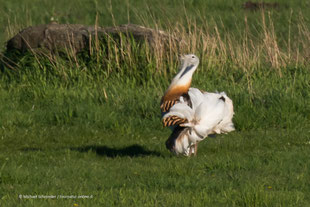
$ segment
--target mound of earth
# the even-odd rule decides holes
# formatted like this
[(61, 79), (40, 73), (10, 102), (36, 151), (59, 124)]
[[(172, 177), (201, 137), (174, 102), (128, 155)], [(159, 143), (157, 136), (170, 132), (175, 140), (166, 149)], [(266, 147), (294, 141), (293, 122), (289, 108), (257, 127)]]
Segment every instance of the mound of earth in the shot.
[(77, 24), (63, 24), (51, 23), (51, 24), (32, 26), (24, 29), (17, 34), (7, 42), (7, 51), (16, 50), (23, 52), (30, 50), (35, 50), (42, 48), (49, 51), (54, 52), (57, 50), (70, 49), (76, 53), (85, 50), (89, 49), (89, 45), (93, 40), (98, 39), (102, 40), (107, 38), (120, 39), (122, 34), (126, 37), (131, 38), (138, 42), (147, 41), (151, 47), (158, 47), (158, 45), (166, 45), (171, 37), (168, 33), (160, 30), (156, 30), (133, 24), (129, 24), (112, 27), (105, 27), (89, 26)]

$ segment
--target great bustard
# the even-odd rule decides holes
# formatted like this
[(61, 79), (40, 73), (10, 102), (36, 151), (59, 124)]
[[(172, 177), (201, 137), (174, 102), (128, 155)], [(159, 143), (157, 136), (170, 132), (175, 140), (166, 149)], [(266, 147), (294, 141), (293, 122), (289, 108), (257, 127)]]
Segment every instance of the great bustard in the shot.
[(178, 154), (183, 154), (187, 156), (196, 155), (198, 142), (201, 141), (211, 134), (227, 133), (234, 130), (234, 126), (232, 122), (233, 113), (233, 105), (232, 101), (224, 92), (218, 93), (208, 93), (195, 88), (190, 88), (193, 73), (198, 68), (199, 60), (195, 55), (191, 54), (180, 57), (182, 61), (180, 71), (174, 78), (161, 100), (162, 120), (164, 126), (169, 126), (173, 131), (172, 133), (166, 142), (166, 146), (169, 150)]

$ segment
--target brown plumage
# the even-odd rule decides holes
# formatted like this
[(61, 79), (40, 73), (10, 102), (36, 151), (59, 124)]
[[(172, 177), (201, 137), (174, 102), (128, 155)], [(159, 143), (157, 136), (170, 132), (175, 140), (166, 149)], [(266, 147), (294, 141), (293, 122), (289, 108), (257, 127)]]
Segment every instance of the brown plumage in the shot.
[(185, 123), (189, 122), (188, 121), (187, 119), (178, 117), (179, 116), (170, 116), (168, 117), (163, 119), (162, 122), (164, 127), (166, 127), (178, 125)]
[(162, 112), (167, 112), (172, 106), (178, 102), (180, 97), (182, 96), (187, 97), (188, 95), (188, 91), (191, 84), (191, 82), (190, 81), (187, 85), (177, 86), (172, 87), (171, 89), (169, 88), (164, 95), (161, 100), (161, 104), (160, 107)]

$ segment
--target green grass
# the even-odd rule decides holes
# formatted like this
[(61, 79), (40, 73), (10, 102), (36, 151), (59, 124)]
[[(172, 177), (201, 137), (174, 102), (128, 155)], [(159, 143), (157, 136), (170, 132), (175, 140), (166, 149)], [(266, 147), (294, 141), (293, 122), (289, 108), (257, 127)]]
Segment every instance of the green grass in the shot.
[[(207, 139), (200, 144), (197, 158), (174, 157), (165, 148), (164, 143), (171, 131), (162, 128), (160, 122), (159, 101), (167, 82), (159, 86), (160, 81), (150, 81), (144, 85), (134, 84), (132, 80), (110, 78), (109, 81), (85, 83), (80, 86), (66, 86), (49, 84), (45, 87), (39, 82), (29, 82), (30, 75), (23, 81), (17, 83), (11, 82), (2, 85), (0, 102), (1, 124), (0, 134), (1, 186), (1, 202), (10, 205), (42, 206), (67, 205), (71, 206), (75, 203), (81, 206), (173, 206), (305, 206), (309, 205), (309, 162), (307, 158), (310, 150), (309, 137), (309, 95), (305, 88), (309, 87), (309, 75), (302, 72), (303, 70), (296, 69), (296, 73), (283, 75), (287, 78), (279, 79), (275, 72), (268, 76), (253, 77), (255, 95), (248, 93), (246, 80), (234, 80), (235, 73), (231, 72), (231, 78), (218, 71), (198, 71), (193, 81), (194, 86), (212, 91), (218, 89), (225, 90), (234, 100), (236, 114), (234, 120), (237, 128), (236, 132)], [(25, 195), (92, 195), (93, 199), (19, 199), (18, 194)], [(106, 90), (106, 99), (102, 89)]]
[[(18, 204), (40, 206), (52, 206), (58, 204), (73, 206), (74, 202), (82, 206), (163, 206), (207, 206), (305, 206), (309, 205), (309, 162), (307, 158), (309, 153), (309, 139), (305, 133), (300, 135), (299, 131), (278, 130), (238, 132), (205, 141), (199, 145), (199, 154), (195, 159), (172, 157), (164, 148), (165, 134), (158, 130), (153, 130), (147, 133), (141, 131), (128, 134), (114, 133), (108, 133), (104, 130), (97, 130), (85, 127), (54, 127), (50, 129), (43, 128), (41, 133), (33, 132), (30, 128), (28, 133), (22, 131), (20, 136), (14, 136), (16, 142), (20, 143), (18, 149), (8, 146), (9, 150), (2, 150), (1, 158), (2, 162), (1, 175), (2, 182), (1, 189), (2, 203), (14, 205)], [(29, 195), (92, 195), (93, 199), (18, 199), (18, 194)], [(127, 146), (134, 146), (135, 151), (126, 152)]]
[[(268, 38), (273, 35), (263, 35), (262, 29), (254, 31), (262, 26), (262, 14), (258, 12), (245, 12), (240, 7), (241, 2), (211, 1), (184, 1), (188, 17), (185, 17), (184, 6), (176, 1), (166, 1), (144, 10), (146, 2), (140, 1), (128, 8), (119, 1), (111, 2), (116, 24), (128, 23), (127, 10), (133, 23), (173, 29), (171, 22), (178, 21), (186, 31), (181, 33), (185, 38), (188, 32), (191, 45), (195, 39), (200, 44), (178, 50), (172, 49), (172, 54), (166, 53), (162, 56), (152, 54), (146, 46), (131, 45), (126, 53), (131, 55), (122, 57), (114, 49), (107, 58), (101, 49), (89, 56), (84, 54), (56, 57), (50, 54), (46, 56), (29, 53), (17, 58), (12, 54), (2, 53), (16, 62), (11, 68), (5, 63), (0, 63), (0, 206), (303, 206), (310, 206), (310, 180), (309, 162), (310, 144), (310, 84), (309, 61), (300, 62), (298, 58), (308, 59), (307, 52), (302, 53), (299, 47), (307, 48), (307, 29), (301, 30), (304, 36), (297, 41), (293, 36), (301, 24), (307, 22), (306, 3), (281, 1), (289, 7), (278, 11), (271, 11), (271, 19), (266, 15), (267, 21), (273, 20), (277, 44), (283, 47), (278, 54), (286, 60), (269, 61), (263, 47), (272, 48), (273, 44), (261, 47), (259, 37)], [(191, 48), (201, 59), (201, 63), (193, 78), (192, 86), (209, 91), (225, 91), (234, 102), (235, 112), (234, 120), (236, 132), (209, 138), (199, 144), (197, 158), (176, 157), (167, 151), (164, 144), (170, 133), (169, 129), (161, 128), (159, 101), (177, 69), (177, 52), (190, 52)], [(12, 32), (32, 24), (46, 23), (51, 16), (56, 16), (61, 23), (73, 23), (94, 24), (97, 11), (99, 15), (99, 25), (113, 25), (109, 5), (102, 2), (78, 0), (65, 2), (47, 1), (31, 1), (20, 4), (16, 1), (3, 1), (0, 13), (5, 14), (0, 17), (0, 37), (2, 46)], [(203, 25), (203, 18), (210, 20), (208, 24), (218, 26), (221, 38), (214, 36), (204, 39), (190, 27)], [(241, 49), (252, 48), (243, 45), (244, 29), (244, 15), (248, 16), (252, 31), (248, 38), (256, 43), (253, 57)], [(85, 195), (93, 198), (20, 199), (19, 195), (56, 195), (71, 196)], [(236, 55), (221, 47), (213, 52), (202, 48), (204, 40), (215, 40), (217, 45), (224, 44), (227, 48), (231, 46), (236, 49)], [(298, 19), (298, 12), (302, 13), (306, 21), (295, 23), (291, 28), (292, 37), (290, 51), (286, 46), (291, 8), (294, 20)], [(239, 37), (237, 41), (228, 41), (224, 35)], [(196, 19), (196, 24), (187, 23), (188, 19)], [(155, 1), (148, 1), (149, 6)], [(203, 32), (211, 28), (207, 26)]]

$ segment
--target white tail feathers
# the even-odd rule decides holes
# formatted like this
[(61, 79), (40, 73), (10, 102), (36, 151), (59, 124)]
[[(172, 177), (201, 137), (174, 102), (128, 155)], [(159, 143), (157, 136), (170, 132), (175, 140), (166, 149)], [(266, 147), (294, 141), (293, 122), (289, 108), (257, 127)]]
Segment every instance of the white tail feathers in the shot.
[(191, 104), (191, 108), (188, 103), (181, 100), (171, 108), (169, 112), (164, 115), (163, 119), (172, 116), (177, 116), (183, 119), (187, 119), (187, 123), (182, 124), (181, 126), (189, 128), (191, 133), (187, 134), (191, 142), (195, 143), (202, 140), (210, 134), (215, 134), (226, 133), (234, 130), (234, 126), (232, 121), (233, 113), (233, 105), (232, 101), (224, 92), (220, 93), (212, 93), (202, 92), (195, 88), (190, 88), (188, 93), (190, 98)]
[(232, 119), (234, 114), (233, 103), (231, 99), (223, 92), (219, 94), (222, 95), (225, 99), (225, 104), (224, 115), (223, 119), (215, 128), (215, 133), (227, 133), (235, 130), (234, 123), (233, 125)]

